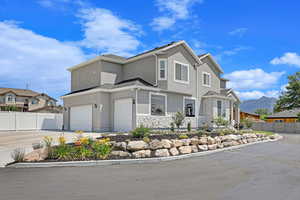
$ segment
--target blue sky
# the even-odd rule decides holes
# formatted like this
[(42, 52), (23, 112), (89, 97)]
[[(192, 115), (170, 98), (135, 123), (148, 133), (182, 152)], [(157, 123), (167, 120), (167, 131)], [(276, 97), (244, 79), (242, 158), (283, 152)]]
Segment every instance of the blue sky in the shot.
[(100, 0), (0, 0), (0, 87), (10, 87), (25, 88), (27, 83), (30, 89), (45, 92), (57, 98), (69, 91), (70, 78), (66, 68), (103, 53), (113, 53), (125, 56), (130, 56), (172, 41), (185, 40), (199, 54), (208, 52), (212, 54), (225, 71), (224, 77), (231, 79), (229, 86), (235, 89), (242, 100), (258, 98), (264, 95), (277, 97), (287, 82), (287, 76), (300, 70), (300, 12), (300, 2), (295, 0), (283, 1), (266, 0), (257, 2), (252, 0), (228, 0), (224, 1), (208, 0), (130, 0), (126, 1), (112, 0), (108, 1)]

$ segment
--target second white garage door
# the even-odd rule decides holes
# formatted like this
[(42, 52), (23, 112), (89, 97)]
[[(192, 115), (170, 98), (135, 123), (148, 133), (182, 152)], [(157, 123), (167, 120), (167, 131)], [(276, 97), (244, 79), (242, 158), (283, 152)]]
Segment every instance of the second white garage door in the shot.
[(123, 131), (128, 132), (126, 131), (131, 131), (132, 127), (132, 100), (131, 98), (129, 99), (120, 99), (115, 101), (114, 106), (114, 131), (118, 131), (123, 132)]
[(73, 130), (92, 131), (92, 105), (84, 105), (86, 106), (81, 106), (71, 107), (70, 114), (70, 129)]

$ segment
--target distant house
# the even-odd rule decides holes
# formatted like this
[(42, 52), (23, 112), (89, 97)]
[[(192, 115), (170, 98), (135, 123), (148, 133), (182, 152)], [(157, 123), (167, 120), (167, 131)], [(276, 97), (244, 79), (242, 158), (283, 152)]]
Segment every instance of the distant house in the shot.
[(40, 112), (42, 108), (49, 107), (55, 108), (57, 100), (43, 93), (39, 93), (31, 90), (26, 89), (6, 88), (0, 88), (0, 111), (6, 111), (11, 110), (23, 112)]
[(260, 121), (260, 115), (254, 113), (246, 112), (241, 111), (240, 114), (240, 118), (241, 120), (246, 119), (246, 118), (251, 119), (255, 121)]
[(266, 120), (269, 123), (275, 122), (292, 123), (298, 122), (298, 116), (297, 116), (300, 112), (300, 108), (297, 108), (297, 109), (282, 111), (283, 112), (274, 113), (274, 114), (267, 117)]

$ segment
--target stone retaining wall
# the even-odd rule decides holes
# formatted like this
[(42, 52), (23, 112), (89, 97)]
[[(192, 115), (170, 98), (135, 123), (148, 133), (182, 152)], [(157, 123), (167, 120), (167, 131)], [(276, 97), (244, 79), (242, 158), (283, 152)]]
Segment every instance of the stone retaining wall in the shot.
[(231, 135), (212, 137), (195, 137), (187, 139), (171, 139), (153, 140), (148, 143), (142, 140), (136, 141), (118, 142), (113, 144), (114, 149), (110, 154), (117, 159), (128, 158), (138, 158), (161, 157), (165, 157), (186, 154), (194, 153), (204, 151), (220, 149), (233, 146), (261, 141), (272, 139), (277, 139), (282, 136), (276, 134), (268, 137), (262, 134), (245, 134), (241, 135)]
[[(141, 126), (142, 125), (146, 127), (153, 128), (170, 128), (170, 124), (173, 122), (172, 117), (173, 116), (160, 116), (142, 115), (138, 115), (137, 118), (137, 127)], [(186, 117), (185, 119), (182, 127), (185, 128), (187, 127), (187, 123), (190, 122), (191, 122), (191, 127), (196, 128), (197, 126), (197, 118), (195, 117)]]

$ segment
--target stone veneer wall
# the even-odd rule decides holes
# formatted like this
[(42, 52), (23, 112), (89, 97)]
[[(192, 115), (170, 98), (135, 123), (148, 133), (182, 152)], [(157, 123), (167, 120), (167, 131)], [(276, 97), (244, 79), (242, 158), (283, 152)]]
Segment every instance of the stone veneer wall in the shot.
[[(153, 128), (170, 128), (170, 124), (173, 122), (172, 117), (173, 116), (160, 116), (142, 115), (138, 115), (137, 118), (137, 127), (141, 126), (142, 125), (146, 127)], [(186, 117), (183, 124), (182, 128), (186, 128), (188, 122), (192, 122), (191, 123), (192, 128), (197, 128), (197, 118), (195, 117)]]

